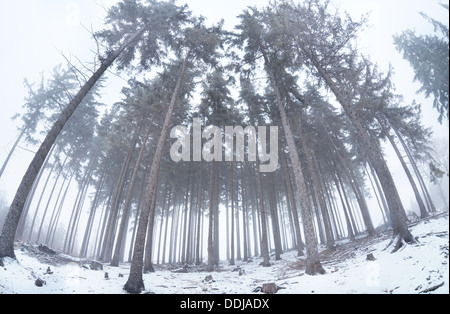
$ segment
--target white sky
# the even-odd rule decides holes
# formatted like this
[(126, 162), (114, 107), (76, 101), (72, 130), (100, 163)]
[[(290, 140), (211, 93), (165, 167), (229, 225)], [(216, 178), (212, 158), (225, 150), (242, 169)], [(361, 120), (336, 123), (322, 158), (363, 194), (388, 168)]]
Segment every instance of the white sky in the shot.
[[(83, 0), (75, 1), (53, 0), (19, 0), (15, 1), (0, 1), (0, 167), (18, 135), (17, 129), (20, 125), (10, 119), (15, 113), (20, 112), (26, 93), (22, 80), (26, 78), (31, 82), (40, 81), (40, 73), (48, 73), (54, 66), (65, 62), (59, 51), (63, 51), (66, 56), (75, 56), (83, 61), (88, 62), (93, 60), (93, 42), (85, 27), (100, 30), (105, 11), (99, 4), (109, 7), (116, 0)], [(407, 29), (413, 29), (421, 33), (432, 32), (432, 27), (418, 15), (421, 11), (434, 18), (444, 21), (448, 21), (448, 14), (438, 4), (437, 0), (332, 0), (333, 5), (349, 12), (351, 16), (357, 18), (368, 11), (372, 12), (370, 20), (372, 27), (365, 32), (361, 39), (361, 47), (366, 55), (370, 55), (372, 60), (380, 64), (380, 70), (387, 70), (389, 63), (394, 66), (397, 91), (405, 96), (405, 103), (409, 103), (413, 98), (423, 103), (424, 123), (428, 126), (435, 128), (435, 135), (440, 137), (448, 136), (448, 121), (441, 127), (437, 121), (437, 113), (432, 107), (432, 100), (425, 100), (414, 92), (420, 87), (412, 82), (413, 72), (409, 65), (395, 49), (393, 45), (392, 35)], [(215, 22), (223, 18), (227, 27), (231, 27), (237, 23), (236, 16), (240, 14), (244, 8), (250, 5), (263, 6), (268, 0), (229, 0), (225, 1), (209, 0), (187, 0), (188, 5), (194, 13), (206, 16), (209, 22)], [(17, 150), (0, 181), (0, 192), (4, 191), (8, 204), (14, 195), (18, 185), (33, 155), (23, 150)], [(109, 91), (103, 91), (107, 99), (115, 100), (122, 86), (110, 84)], [(448, 4), (448, 0), (440, 1)], [(400, 168), (393, 165), (394, 170)], [(404, 190), (404, 194), (411, 193)], [(179, 0), (178, 3), (187, 2)]]

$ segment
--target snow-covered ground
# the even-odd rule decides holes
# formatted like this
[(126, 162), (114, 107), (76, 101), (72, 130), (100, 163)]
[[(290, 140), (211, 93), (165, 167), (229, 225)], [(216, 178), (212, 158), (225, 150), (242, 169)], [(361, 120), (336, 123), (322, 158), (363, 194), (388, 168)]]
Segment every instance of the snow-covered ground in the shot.
[[(251, 294), (256, 287), (273, 282), (284, 289), (279, 290), (278, 294), (415, 294), (424, 293), (449, 294), (449, 266), (448, 262), (449, 248), (449, 227), (448, 214), (442, 214), (437, 217), (422, 221), (411, 227), (412, 234), (419, 239), (419, 244), (403, 246), (398, 252), (391, 254), (392, 246), (385, 250), (391, 238), (387, 233), (374, 238), (363, 238), (352, 242), (340, 243), (334, 253), (325, 253), (321, 256), (322, 264), (326, 271), (326, 275), (310, 276), (304, 273), (302, 258), (297, 258), (295, 252), (285, 252), (280, 261), (271, 260), (273, 266), (266, 268), (259, 266), (260, 258), (254, 258), (250, 263), (238, 261), (234, 267), (223, 262), (218, 270), (212, 273), (194, 271), (194, 268), (189, 268), (187, 273), (176, 273), (167, 269), (159, 268), (155, 273), (143, 275), (147, 292), (159, 294)], [(28, 250), (16, 249), (17, 260), (6, 258), (0, 268), (0, 294), (116, 294), (126, 293), (121, 289), (127, 279), (130, 264), (123, 264), (117, 269), (104, 263), (103, 270), (92, 270), (81, 262), (75, 259), (71, 262), (59, 266), (42, 263)], [(37, 287), (34, 282), (39, 278), (45, 282), (42, 287)], [(205, 282), (204, 278), (211, 274), (213, 281)], [(366, 260), (369, 253), (376, 258), (372, 261)], [(233, 271), (239, 266), (243, 272)], [(46, 272), (50, 266), (50, 273)]]

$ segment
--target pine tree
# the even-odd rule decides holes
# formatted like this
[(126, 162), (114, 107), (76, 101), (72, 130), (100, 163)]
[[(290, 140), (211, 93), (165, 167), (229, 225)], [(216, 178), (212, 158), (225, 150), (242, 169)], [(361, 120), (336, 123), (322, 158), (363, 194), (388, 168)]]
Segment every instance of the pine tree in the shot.
[[(435, 31), (435, 35), (417, 35), (413, 30), (408, 30), (399, 35), (394, 36), (394, 42), (398, 51), (403, 53), (403, 58), (408, 61), (415, 71), (414, 81), (419, 81), (422, 86), (418, 92), (424, 92), (427, 98), (432, 95), (434, 98), (433, 105), (439, 114), (438, 120), (441, 124), (444, 118), (449, 119), (449, 28), (442, 23), (423, 14), (421, 15), (434, 26)], [(448, 5), (440, 4), (447, 12), (449, 9)]]
[(292, 61), (289, 50), (281, 50), (287, 47), (284, 42), (274, 43), (270, 41), (275, 38), (273, 33), (269, 29), (267, 15), (259, 13), (255, 8), (250, 11), (246, 11), (241, 17), (241, 24), (237, 27), (241, 32), (236, 42), (239, 46), (245, 44), (246, 55), (243, 60), (255, 63), (258, 55), (262, 57), (267, 75), (268, 74), (270, 86), (274, 93), (276, 106), (281, 117), (282, 124), (289, 149), (289, 154), (292, 164), (297, 190), (300, 200), (300, 204), (305, 232), (307, 255), (307, 267), (306, 272), (311, 275), (322, 274), (325, 272), (320, 263), (318, 255), (317, 241), (313, 225), (312, 207), (307, 192), (302, 168), (289, 120), (287, 118), (285, 106), (280, 88), (280, 82), (276, 75), (279, 67), (287, 67), (291, 65)]
[(189, 72), (197, 70), (195, 65), (203, 62), (207, 64), (215, 64), (217, 54), (216, 50), (221, 43), (220, 36), (220, 29), (216, 28), (209, 29), (204, 26), (202, 19), (194, 21), (194, 27), (187, 28), (180, 33), (184, 34), (178, 44), (179, 51), (176, 51), (180, 58), (175, 63), (175, 71), (171, 73), (175, 78), (175, 84), (169, 105), (166, 114), (165, 119), (152, 163), (146, 193), (145, 199), (139, 220), (139, 224), (136, 239), (134, 245), (134, 250), (130, 273), (127, 283), (124, 286), (124, 290), (130, 293), (139, 293), (145, 288), (142, 276), (144, 247), (146, 236), (146, 232), (149, 221), (150, 213), (156, 194), (158, 175), (165, 143), (168, 135), (173, 116), (174, 109), (183, 93), (183, 88), (191, 89), (193, 87), (188, 85), (191, 81), (185, 77), (192, 77)]

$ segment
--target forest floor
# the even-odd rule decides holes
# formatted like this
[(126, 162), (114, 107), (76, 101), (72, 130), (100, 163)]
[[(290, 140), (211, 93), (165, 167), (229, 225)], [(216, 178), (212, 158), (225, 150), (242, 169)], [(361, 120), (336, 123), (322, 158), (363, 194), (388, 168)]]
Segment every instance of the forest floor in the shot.
[[(259, 287), (266, 283), (275, 283), (280, 289), (277, 293), (284, 294), (418, 294), (422, 293), (449, 294), (449, 226), (448, 213), (441, 213), (425, 220), (421, 220), (410, 225), (411, 232), (418, 240), (418, 244), (404, 245), (397, 253), (391, 253), (393, 247), (389, 245), (392, 233), (382, 232), (374, 237), (364, 237), (351, 241), (346, 240), (338, 242), (335, 251), (321, 251), (321, 263), (326, 271), (325, 275), (309, 276), (304, 273), (304, 257), (297, 257), (295, 251), (285, 252), (277, 262), (271, 255), (271, 267), (261, 267), (261, 258), (254, 258), (249, 262), (237, 261), (235, 266), (231, 266), (225, 261), (212, 273), (205, 272), (203, 267), (174, 265), (170, 266), (155, 266), (156, 272), (143, 275), (147, 293), (166, 294), (246, 294), (257, 293)], [(118, 294), (125, 293), (122, 288), (128, 278), (130, 264), (122, 264), (118, 267), (75, 258), (55, 252), (47, 247), (18, 243), (16, 251), (17, 260), (6, 258), (0, 262), (0, 294)]]

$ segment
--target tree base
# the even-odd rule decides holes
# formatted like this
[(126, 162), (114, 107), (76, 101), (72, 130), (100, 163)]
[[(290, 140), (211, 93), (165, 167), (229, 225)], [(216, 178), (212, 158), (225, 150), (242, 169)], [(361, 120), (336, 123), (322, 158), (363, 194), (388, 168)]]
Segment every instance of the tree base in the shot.
[(119, 267), (119, 263), (115, 262), (111, 262), (110, 265), (110, 267)]
[(139, 294), (146, 289), (145, 288), (145, 287), (142, 279), (138, 279), (132, 280), (134, 279), (129, 278), (127, 282), (123, 287), (124, 288), (122, 289), (131, 294)]
[(326, 273), (326, 272), (321, 265), (320, 261), (319, 261), (312, 263), (308, 263), (306, 267), (306, 274), (313, 276), (316, 275), (320, 274), (322, 275)]
[(3, 258), (8, 257), (13, 259), (17, 259), (16, 258), (14, 250), (14, 245), (11, 246), (9, 242), (7, 241), (6, 237), (2, 237), (2, 235), (0, 235), (0, 258)]
[(149, 265), (145, 267), (144, 268), (144, 274), (153, 273), (155, 272), (155, 270), (152, 264)]
[(395, 253), (399, 251), (400, 249), (405, 247), (405, 245), (410, 244), (414, 244), (418, 243), (418, 240), (411, 235), (411, 237), (402, 237), (401, 235), (397, 235), (393, 237), (384, 250), (386, 250), (390, 247), (393, 246), (394, 249), (393, 249), (391, 253)]
[(270, 262), (264, 262), (260, 264), (264, 267), (270, 267), (271, 266)]
[(415, 244), (419, 243), (417, 239), (407, 230), (407, 231), (403, 232), (403, 234), (394, 234), (391, 240), (388, 244), (384, 250), (386, 250), (391, 246), (395, 247), (391, 253), (395, 253), (397, 252), (403, 247), (407, 244)]

